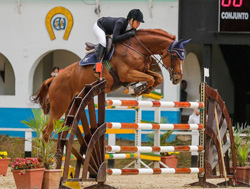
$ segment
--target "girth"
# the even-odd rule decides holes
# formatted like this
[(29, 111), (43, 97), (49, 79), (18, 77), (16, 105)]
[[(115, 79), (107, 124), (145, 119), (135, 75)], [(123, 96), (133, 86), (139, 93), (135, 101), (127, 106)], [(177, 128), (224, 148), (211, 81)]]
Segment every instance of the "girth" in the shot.
[(117, 73), (111, 65), (109, 61), (106, 60), (103, 62), (104, 64), (107, 68), (109, 72), (113, 78), (114, 82), (111, 88), (111, 92), (112, 91), (116, 90), (123, 86), (125, 87), (129, 85), (129, 83), (125, 82), (121, 82)]

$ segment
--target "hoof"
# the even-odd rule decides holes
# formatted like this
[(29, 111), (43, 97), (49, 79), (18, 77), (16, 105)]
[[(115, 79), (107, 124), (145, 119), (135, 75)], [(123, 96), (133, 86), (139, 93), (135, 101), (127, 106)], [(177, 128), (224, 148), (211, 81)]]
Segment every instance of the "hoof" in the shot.
[(134, 93), (138, 95), (141, 95), (147, 88), (147, 83), (145, 83), (139, 86), (134, 88)]

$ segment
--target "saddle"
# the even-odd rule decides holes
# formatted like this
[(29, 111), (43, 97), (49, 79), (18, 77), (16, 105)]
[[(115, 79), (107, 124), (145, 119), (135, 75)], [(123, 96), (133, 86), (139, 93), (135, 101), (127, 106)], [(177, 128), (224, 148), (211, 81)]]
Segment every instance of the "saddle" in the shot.
[[(112, 76), (114, 80), (114, 83), (112, 87), (112, 91), (115, 90), (116, 90), (123, 86), (126, 86), (127, 84), (120, 81), (119, 77), (115, 70), (111, 66), (109, 61), (110, 61), (115, 50), (115, 46), (112, 43), (112, 39), (109, 35), (107, 38), (107, 45), (106, 49), (107, 51), (103, 62), (104, 64), (107, 68), (109, 72)], [(79, 66), (81, 66), (94, 65), (94, 69), (95, 71), (95, 64), (98, 62), (95, 57), (95, 51), (97, 51), (98, 45), (99, 44), (95, 44), (88, 42), (86, 42), (85, 45), (86, 45), (85, 49), (87, 50), (86, 56), (79, 62)]]
[[(87, 54), (92, 53), (96, 51), (97, 51), (98, 45), (99, 44), (94, 44), (90, 42), (86, 42), (85, 44), (86, 46), (85, 48), (87, 52)], [(107, 36), (106, 39), (107, 43), (106, 50), (107, 50), (106, 54), (109, 54), (113, 46), (112, 43), (112, 38), (111, 36)]]

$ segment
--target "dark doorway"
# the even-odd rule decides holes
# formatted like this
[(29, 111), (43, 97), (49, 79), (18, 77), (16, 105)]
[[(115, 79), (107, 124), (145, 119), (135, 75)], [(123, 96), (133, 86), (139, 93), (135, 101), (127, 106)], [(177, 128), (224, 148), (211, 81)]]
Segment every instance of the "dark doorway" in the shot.
[(224, 58), (228, 66), (228, 68), (234, 84), (234, 91), (235, 95), (234, 104), (234, 115), (232, 115), (233, 122), (235, 123), (240, 122), (238, 123), (243, 123), (247, 122), (249, 125), (250, 121), (250, 46), (244, 45), (220, 45)]

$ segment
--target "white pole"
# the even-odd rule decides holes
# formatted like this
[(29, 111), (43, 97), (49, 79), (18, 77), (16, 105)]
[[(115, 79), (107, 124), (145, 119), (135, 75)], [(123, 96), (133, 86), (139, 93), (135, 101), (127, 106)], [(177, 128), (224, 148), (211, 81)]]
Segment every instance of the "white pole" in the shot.
[(206, 77), (209, 77), (209, 68), (204, 68), (204, 84), (206, 81), (205, 82)]
[(116, 134), (108, 134), (108, 145), (116, 145)]
[[(136, 131), (135, 129), (135, 146), (141, 146), (141, 129), (137, 129)], [(134, 122), (139, 123), (140, 123), (142, 114), (141, 109), (142, 108), (140, 108), (136, 110), (136, 121)], [(137, 152), (137, 159), (135, 161), (135, 168), (139, 168), (141, 167), (140, 164), (141, 160), (140, 162), (140, 152)]]
[[(197, 130), (192, 130), (191, 133), (192, 133), (191, 136), (192, 140), (191, 138), (191, 145), (199, 145), (199, 131)], [(192, 156), (191, 162), (191, 166), (193, 167), (197, 167), (197, 164), (198, 152), (191, 152), (191, 158)]]
[[(154, 130), (154, 146), (161, 146), (160, 143), (160, 130)], [(156, 109), (155, 107), (154, 116), (154, 122), (160, 123), (161, 115), (161, 111), (159, 107), (157, 107)], [(160, 163), (157, 161), (155, 161), (154, 164), (154, 168), (160, 168)], [(160, 153), (158, 152), (154, 153), (159, 155)]]
[[(116, 145), (116, 134), (108, 134), (108, 145)], [(115, 160), (113, 159), (108, 159), (108, 167), (110, 168), (114, 168), (115, 162)]]
[(32, 147), (32, 131), (25, 131), (25, 157), (31, 157)]

